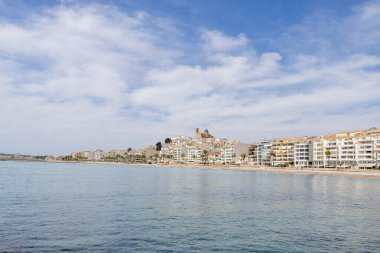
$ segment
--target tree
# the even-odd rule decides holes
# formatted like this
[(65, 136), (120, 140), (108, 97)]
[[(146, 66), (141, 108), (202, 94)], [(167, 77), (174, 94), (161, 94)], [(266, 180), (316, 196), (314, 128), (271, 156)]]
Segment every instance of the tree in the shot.
[(132, 148), (130, 146), (127, 150), (128, 153), (132, 151)]
[(273, 167), (274, 165), (274, 159), (276, 155), (276, 153), (272, 150), (270, 153), (272, 164)]
[(117, 162), (121, 162), (120, 161), (122, 157), (120, 154), (117, 154), (116, 157), (115, 157)]
[(233, 159), (232, 163), (235, 163), (236, 153), (233, 153), (232, 155), (232, 159)]
[(169, 144), (173, 141), (169, 138), (166, 138), (165, 140), (165, 144)]
[(141, 155), (142, 161), (142, 162), (146, 162), (146, 155), (144, 154)]
[(242, 153), (240, 156), (241, 160), (244, 162), (247, 156), (247, 154), (246, 153)]
[(329, 167), (330, 162), (328, 161), (330, 161), (331, 151), (330, 150), (326, 150), (325, 153), (326, 157), (327, 155), (327, 160), (328, 160), (327, 164)]
[(162, 143), (161, 142), (157, 142), (156, 145), (156, 151), (160, 151), (162, 147)]
[(206, 163), (208, 160), (208, 153), (210, 153), (206, 150), (203, 150), (201, 156), (203, 163)]

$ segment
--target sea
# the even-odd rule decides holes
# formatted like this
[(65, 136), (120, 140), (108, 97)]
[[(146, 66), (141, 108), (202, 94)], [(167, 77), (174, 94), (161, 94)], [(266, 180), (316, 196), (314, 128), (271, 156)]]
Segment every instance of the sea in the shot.
[(380, 179), (339, 176), (222, 170), (167, 167), (120, 165), (20, 162), (0, 162), (0, 253), (69, 252), (296, 252), (380, 252)]

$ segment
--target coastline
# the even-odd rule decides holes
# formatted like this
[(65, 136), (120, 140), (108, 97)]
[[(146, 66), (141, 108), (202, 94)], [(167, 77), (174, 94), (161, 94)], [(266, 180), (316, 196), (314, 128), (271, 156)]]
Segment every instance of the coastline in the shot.
[(191, 168), (201, 169), (220, 170), (242, 171), (263, 172), (277, 173), (290, 174), (311, 174), (320, 175), (341, 176), (360, 177), (365, 178), (369, 178), (380, 179), (380, 170), (374, 170), (352, 169), (348, 169), (340, 170), (336, 169), (314, 168), (302, 168), (304, 169), (296, 168), (285, 168), (279, 167), (259, 166), (245, 165), (241, 166), (211, 165), (183, 165), (183, 164), (179, 166), (175, 164), (171, 164), (165, 165), (154, 165), (157, 166), (168, 167)]
[(152, 164), (142, 163), (109, 162), (97, 161), (70, 161), (48, 160), (0, 160), (3, 161), (30, 162), (64, 163), (75, 164), (92, 164), (115, 165), (143, 166), (150, 167), (166, 167), (186, 169), (196, 169), (219, 170), (241, 171), (264, 172), (274, 173), (297, 174), (310, 174), (319, 175), (342, 176), (356, 177), (367, 178), (380, 179), (380, 170), (352, 169), (321, 168), (305, 168), (283, 167), (275, 167), (256, 165), (227, 165), (205, 164), (188, 164), (166, 163), (156, 163)]
[(253, 165), (226, 165), (204, 164), (187, 164), (165, 163), (152, 164), (142, 163), (129, 163), (117, 162), (83, 161), (79, 162), (73, 161), (47, 161), (45, 162), (60, 163), (68, 163), (91, 164), (103, 164), (139, 166), (154, 167), (172, 167), (186, 169), (197, 169), (220, 170), (241, 171), (264, 172), (276, 173), (297, 174), (312, 174), (319, 175), (342, 176), (356, 177), (367, 178), (380, 179), (380, 170), (352, 169), (321, 168), (305, 168), (283, 167), (276, 167)]

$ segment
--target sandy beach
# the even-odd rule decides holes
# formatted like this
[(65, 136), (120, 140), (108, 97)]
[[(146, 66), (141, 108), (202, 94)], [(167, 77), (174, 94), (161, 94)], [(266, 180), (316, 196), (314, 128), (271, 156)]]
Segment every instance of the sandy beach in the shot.
[(287, 168), (279, 167), (260, 166), (244, 165), (239, 166), (219, 165), (207, 165), (197, 164), (193, 165), (181, 164), (154, 164), (154, 166), (173, 167), (190, 168), (221, 170), (246, 171), (255, 171), (266, 172), (281, 173), (304, 174), (318, 174), (322, 175), (343, 176), (357, 177), (374, 178), (380, 179), (380, 170), (375, 170), (353, 169), (345, 169), (323, 168), (297, 168), (285, 167)]
[(125, 165), (137, 166), (160, 167), (165, 167), (189, 169), (199, 169), (222, 170), (241, 171), (264, 172), (281, 173), (304, 174), (315, 174), (322, 175), (341, 176), (360, 177), (369, 178), (380, 179), (380, 170), (352, 169), (321, 168), (304, 168), (282, 167), (278, 167), (247, 165), (225, 165), (203, 164), (188, 164), (166, 163), (153, 163), (155, 164), (138, 163), (107, 162), (84, 161), (80, 162), (54, 161), (49, 161), (47, 162), (70, 163), (100, 164)]

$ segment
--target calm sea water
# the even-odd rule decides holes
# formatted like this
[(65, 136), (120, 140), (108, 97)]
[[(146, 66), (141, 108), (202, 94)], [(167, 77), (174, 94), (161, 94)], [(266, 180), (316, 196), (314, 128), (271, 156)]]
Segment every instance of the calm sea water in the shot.
[(380, 252), (380, 180), (372, 179), (311, 175), (282, 174), (253, 172), (146, 167), (118, 165), (96, 165), (8, 162), (0, 162), (0, 252), (213, 252)]

